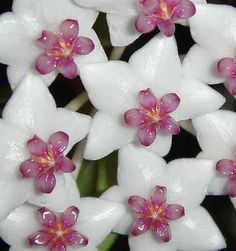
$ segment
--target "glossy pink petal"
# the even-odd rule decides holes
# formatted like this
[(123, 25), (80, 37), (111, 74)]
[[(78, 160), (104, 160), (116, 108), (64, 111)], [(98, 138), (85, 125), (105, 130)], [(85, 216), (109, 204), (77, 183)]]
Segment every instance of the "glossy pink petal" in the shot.
[(146, 212), (147, 210), (147, 201), (143, 198), (139, 196), (131, 196), (128, 200), (128, 204), (130, 205), (132, 209), (135, 213), (139, 213), (141, 214)]
[(44, 231), (39, 231), (31, 235), (30, 236), (28, 239), (30, 246), (35, 247), (39, 247), (46, 246), (49, 242), (50, 241), (52, 236), (46, 232)]
[(20, 166), (20, 171), (23, 177), (26, 178), (35, 178), (39, 173), (42, 168), (42, 164), (39, 163), (33, 160), (27, 160), (23, 162)]
[(82, 246), (86, 246), (88, 243), (88, 238), (80, 233), (76, 231), (72, 231), (72, 232), (65, 234), (65, 237), (68, 243), (73, 247)]
[(161, 106), (161, 113), (163, 114), (172, 112), (176, 110), (179, 105), (180, 101), (180, 98), (174, 93), (169, 93), (165, 95), (161, 98), (160, 102)]
[(168, 116), (164, 118), (165, 119), (160, 120), (159, 125), (161, 130), (172, 135), (176, 135), (180, 133), (180, 128), (178, 124), (171, 116)]
[(233, 161), (234, 160), (225, 159), (223, 159), (219, 161), (216, 164), (216, 170), (220, 173), (226, 175), (232, 175), (236, 173), (236, 167)]
[(60, 47), (58, 40), (58, 37), (53, 33), (49, 31), (46, 30), (42, 32), (41, 37), (37, 40), (39, 45), (44, 48), (48, 50), (56, 49)]
[(63, 243), (61, 239), (58, 239), (50, 250), (51, 251), (66, 251), (66, 245)]
[(226, 77), (231, 77), (232, 72), (234, 68), (234, 62), (233, 58), (227, 57), (225, 58), (224, 58), (218, 61), (217, 66), (217, 70), (220, 75)]
[(60, 31), (61, 35), (66, 42), (71, 42), (76, 39), (79, 33), (79, 25), (77, 20), (69, 19), (67, 19), (63, 21), (60, 26)]
[(74, 79), (76, 77), (77, 73), (77, 67), (73, 60), (72, 60), (68, 58), (64, 58), (64, 59), (60, 61), (57, 67), (60, 73), (65, 77), (70, 79)]
[(94, 50), (95, 46), (95, 45), (92, 40), (86, 37), (83, 37), (81, 36), (79, 37), (74, 41), (73, 46), (73, 52), (80, 55), (86, 55), (90, 53), (90, 52)]
[(168, 21), (164, 21), (159, 23), (158, 26), (159, 30), (167, 37), (170, 37), (174, 35), (175, 31), (175, 26), (173, 22), (169, 20)]
[(227, 188), (229, 196), (232, 197), (236, 197), (236, 178), (234, 177), (235, 178), (231, 178), (228, 183), (228, 188)]
[(236, 78), (230, 78), (228, 81), (228, 91), (229, 91), (231, 95), (236, 95)]
[(139, 92), (139, 97), (140, 103), (144, 108), (149, 109), (155, 109), (156, 107), (156, 105), (157, 101), (155, 96), (152, 92), (150, 88), (146, 89), (148, 90), (143, 90)]
[(147, 14), (151, 14), (157, 11), (159, 7), (159, 2), (155, 0), (139, 0), (140, 6), (142, 11), (146, 13)]
[(139, 218), (135, 220), (131, 227), (131, 234), (134, 236), (136, 236), (144, 233), (149, 230), (152, 222), (152, 219), (150, 218)]
[(160, 205), (166, 202), (166, 198), (167, 190), (165, 187), (159, 186), (155, 186), (154, 190), (151, 196), (151, 200), (158, 206), (162, 206)]
[(77, 207), (73, 206), (72, 206), (68, 208), (62, 213), (61, 217), (61, 221), (63, 225), (63, 226), (68, 227), (72, 227), (75, 223), (78, 217), (79, 213), (79, 209)]
[(144, 127), (138, 129), (138, 136), (139, 140), (142, 145), (147, 146), (151, 145), (154, 141), (156, 137), (156, 129), (154, 125), (148, 125)]
[(171, 220), (176, 220), (183, 216), (184, 216), (185, 212), (184, 207), (181, 206), (176, 204), (170, 204), (172, 205), (168, 205), (162, 214), (166, 219)]
[(180, 18), (185, 19), (192, 17), (196, 12), (196, 10), (195, 6), (191, 1), (187, 0), (181, 0), (179, 4), (176, 6), (175, 15), (176, 16)]
[(150, 32), (155, 29), (156, 25), (156, 23), (155, 19), (149, 16), (150, 15), (141, 14), (136, 18), (135, 22), (135, 26), (137, 31), (141, 33), (146, 33)]
[(131, 109), (124, 113), (124, 119), (126, 123), (127, 124), (131, 126), (138, 126), (145, 122), (146, 120), (146, 116), (138, 109)]
[(42, 156), (46, 154), (47, 152), (47, 144), (41, 139), (35, 135), (34, 137), (27, 141), (27, 148), (31, 154), (35, 155), (36, 156)]
[(53, 56), (45, 54), (47, 53), (43, 53), (39, 55), (36, 61), (36, 62), (35, 66), (37, 71), (41, 74), (47, 74), (53, 71), (57, 66), (57, 59)]
[(69, 173), (74, 171), (76, 169), (76, 165), (68, 158), (64, 156), (60, 156), (57, 161), (56, 163), (56, 167), (58, 171), (59, 170), (65, 173)]
[(48, 140), (48, 144), (50, 148), (53, 152), (53, 153), (57, 155), (57, 154), (61, 153), (67, 148), (69, 141), (69, 135), (62, 131), (58, 131), (50, 136)]
[(38, 211), (42, 225), (51, 228), (49, 227), (53, 227), (55, 226), (57, 222), (57, 218), (56, 214), (45, 207), (43, 207), (38, 210)]
[(53, 173), (53, 172), (48, 171), (50, 172), (46, 172), (37, 177), (35, 180), (36, 189), (41, 192), (44, 193), (51, 193), (53, 190), (56, 184), (56, 179)]
[(169, 224), (164, 222), (161, 222), (157, 220), (154, 225), (154, 230), (157, 237), (159, 239), (164, 242), (166, 242), (170, 241), (171, 237), (171, 232)]

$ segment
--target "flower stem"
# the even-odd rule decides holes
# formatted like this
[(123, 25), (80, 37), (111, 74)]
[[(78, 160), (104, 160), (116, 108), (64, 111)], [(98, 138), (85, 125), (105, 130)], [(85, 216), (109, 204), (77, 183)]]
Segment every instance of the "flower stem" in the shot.
[(110, 249), (118, 238), (118, 235), (114, 233), (110, 233), (112, 234), (108, 235), (106, 239), (99, 245), (98, 250), (101, 251), (106, 251), (110, 250)]
[(185, 121), (180, 121), (179, 124), (182, 128), (194, 136), (196, 136), (196, 132), (192, 124), (191, 120), (187, 120)]
[(65, 106), (65, 108), (72, 111), (76, 111), (80, 109), (88, 100), (88, 96), (86, 91), (83, 91), (82, 93), (75, 98)]
[(119, 60), (121, 57), (126, 47), (125, 46), (123, 47), (114, 47), (110, 55), (110, 60)]

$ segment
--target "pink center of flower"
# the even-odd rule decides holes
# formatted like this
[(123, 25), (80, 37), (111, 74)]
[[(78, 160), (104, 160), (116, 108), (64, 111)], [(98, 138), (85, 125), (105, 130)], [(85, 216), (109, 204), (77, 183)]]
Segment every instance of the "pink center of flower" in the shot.
[(229, 176), (229, 180), (227, 190), (230, 197), (236, 197), (236, 159), (232, 160), (228, 159), (221, 159), (223, 160), (219, 160), (216, 164), (216, 169), (220, 174), (224, 175)]
[(175, 204), (166, 204), (167, 197), (166, 196), (167, 191), (165, 187), (156, 186), (151, 196), (151, 200), (147, 200), (139, 196), (131, 196), (128, 201), (128, 205), (129, 204), (133, 212), (135, 220), (131, 227), (131, 234), (135, 236), (142, 234), (149, 230), (152, 230), (156, 236), (160, 241), (167, 242), (171, 239), (171, 231), (169, 226), (168, 221), (172, 220), (176, 220), (185, 215), (184, 209), (182, 206)]
[(59, 172), (69, 173), (74, 171), (76, 167), (74, 163), (68, 158), (63, 155), (64, 150), (68, 147), (69, 137), (65, 132), (59, 131), (50, 136), (47, 143), (35, 135), (32, 139), (28, 140), (27, 144), (27, 148), (30, 153), (30, 158), (23, 162), (20, 166), (20, 172), (24, 178), (35, 178), (35, 184), (37, 190), (43, 193), (51, 193), (54, 188), (56, 183), (56, 179), (54, 173)]
[(147, 33), (153, 30), (157, 27), (168, 37), (173, 35), (175, 31), (174, 21), (178, 19), (185, 19), (189, 18), (194, 15), (196, 11), (194, 5), (191, 1), (187, 0), (138, 0), (139, 5), (141, 13), (140, 13), (135, 22), (135, 26), (138, 32), (143, 33)]
[(39, 209), (38, 211), (42, 228), (37, 232), (33, 234), (28, 238), (29, 244), (32, 247), (47, 247), (51, 251), (66, 251), (67, 246), (77, 247), (82, 246), (86, 246), (88, 243), (88, 238), (80, 233), (74, 229), (79, 213), (79, 208), (72, 206), (68, 208), (62, 213), (58, 214), (51, 211), (44, 207)]
[(140, 107), (138, 108), (128, 110), (124, 115), (124, 119), (126, 124), (137, 127), (138, 129), (138, 137), (141, 144), (148, 146), (152, 144), (156, 137), (157, 131), (158, 128), (165, 132), (175, 135), (180, 132), (180, 128), (178, 124), (169, 114), (171, 112), (175, 110), (178, 106), (180, 102), (180, 98), (174, 93), (169, 93), (165, 95), (158, 101), (152, 92), (150, 88), (146, 90), (143, 90), (139, 92)]
[(226, 78), (227, 82), (227, 87), (229, 91), (232, 95), (236, 95), (236, 60), (235, 58), (231, 58), (227, 57), (218, 61), (217, 66), (217, 71), (219, 75)]
[(79, 55), (84, 55), (88, 54), (93, 50), (95, 46), (92, 40), (86, 37), (78, 36), (79, 32), (79, 25), (77, 20), (67, 19), (61, 23), (60, 28), (60, 34), (55, 34), (47, 30), (43, 31), (40, 38), (38, 40), (38, 45), (44, 49), (44, 53), (40, 54), (37, 59), (35, 66), (39, 73), (43, 74), (47, 74), (51, 72), (57, 68), (61, 74), (67, 78), (72, 79), (76, 77), (77, 73), (77, 66), (74, 61), (74, 56)]

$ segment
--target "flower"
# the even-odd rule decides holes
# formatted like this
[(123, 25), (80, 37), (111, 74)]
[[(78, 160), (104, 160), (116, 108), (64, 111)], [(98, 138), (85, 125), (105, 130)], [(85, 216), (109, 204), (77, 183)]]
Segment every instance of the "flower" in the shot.
[[(155, 37), (142, 48), (134, 53), (131, 57), (128, 63), (120, 61), (111, 61), (103, 63), (91, 64), (82, 67), (80, 76), (92, 103), (99, 111), (95, 114), (89, 134), (84, 156), (89, 159), (97, 159), (105, 156), (115, 150), (131, 142), (137, 142), (140, 146), (149, 145), (146, 149), (153, 151), (159, 155), (163, 156), (167, 154), (171, 146), (171, 134), (175, 134), (179, 132), (178, 125), (173, 121), (185, 120), (217, 109), (224, 103), (224, 98), (216, 92), (202, 83), (191, 78), (186, 78), (183, 74), (181, 64), (178, 55), (176, 43), (174, 38), (167, 38), (160, 35)], [(163, 110), (159, 113), (157, 110), (148, 118), (151, 106), (161, 101)], [(144, 105), (149, 109), (143, 117), (142, 111)], [(134, 125), (138, 127), (138, 130), (130, 126), (128, 125)], [(140, 93), (145, 95), (140, 97)], [(137, 114), (132, 113), (137, 110)], [(157, 137), (155, 134), (157, 130)]]
[[(119, 150), (118, 163), (118, 185), (109, 188), (101, 197), (105, 199), (118, 202), (126, 206), (126, 212), (119, 224), (115, 227), (114, 231), (123, 234), (129, 234), (129, 245), (131, 251), (152, 250), (216, 250), (224, 248), (226, 245), (223, 237), (213, 220), (204, 208), (199, 205), (206, 195), (207, 188), (214, 174), (212, 166), (212, 161), (207, 160), (189, 159), (178, 159), (166, 164), (162, 158), (132, 144), (131, 144)], [(133, 210), (134, 212), (146, 216), (137, 221), (137, 216), (132, 214)]]
[(236, 47), (234, 38), (236, 33), (235, 29), (236, 21), (235, 17), (236, 11), (232, 6), (208, 4), (206, 5), (196, 4), (197, 12), (195, 16), (190, 19), (190, 27), (192, 36), (196, 43), (187, 54), (184, 60), (183, 65), (185, 73), (190, 76), (198, 79), (208, 84), (216, 84), (224, 82), (232, 95), (236, 95), (235, 72), (234, 74), (235, 49)]
[[(1, 167), (0, 172), (1, 176), (0, 183), (1, 188), (0, 197), (2, 201), (0, 213), (0, 220), (7, 216), (11, 211), (26, 201), (44, 206), (53, 205), (52, 209), (59, 210), (61, 209), (57, 196), (67, 205), (73, 199), (78, 197), (78, 190), (72, 175), (68, 173), (74, 170), (74, 165), (65, 155), (69, 152), (73, 145), (86, 136), (88, 132), (91, 120), (89, 116), (69, 111), (62, 108), (57, 109), (54, 101), (43, 81), (38, 77), (31, 74), (27, 74), (8, 102), (3, 112), (2, 118), (0, 121), (0, 147)], [(41, 193), (50, 193), (49, 196)], [(35, 178), (35, 183), (31, 178)]]
[(146, 33), (151, 31), (158, 27), (161, 32), (167, 36), (171, 36), (174, 34), (175, 30), (174, 22), (176, 22), (184, 24), (183, 20), (187, 19), (195, 14), (195, 10), (194, 3), (200, 2), (201, 3), (206, 3), (206, 0), (192, 0), (194, 1), (186, 0), (119, 0), (121, 1), (112, 0), (108, 1), (104, 0), (99, 1), (95, 0), (73, 0), (78, 4), (82, 6), (91, 8), (107, 13), (107, 21), (110, 33), (111, 43), (115, 46), (127, 46), (138, 38), (142, 33)]
[[(92, 28), (97, 16), (95, 11), (79, 7), (71, 1), (63, 0), (41, 0), (37, 1), (31, 0), (13, 0), (12, 12), (3, 13), (0, 17), (0, 62), (8, 65), (7, 73), (12, 89), (15, 89), (21, 79), (30, 71), (42, 78), (48, 86), (50, 85), (60, 71), (65, 77), (73, 78), (78, 74), (81, 66), (89, 62), (96, 62), (105, 61), (106, 57), (103, 49), (95, 33)], [(92, 52), (93, 44), (95, 46)]]
[(82, 251), (97, 251), (97, 247), (107, 236), (118, 222), (124, 213), (124, 207), (117, 203), (95, 198), (80, 198), (76, 203), (61, 211), (53, 211), (46, 207), (40, 208), (27, 204), (22, 205), (11, 213), (0, 225), (0, 234), (4, 241), (11, 245), (11, 250), (18, 251), (40, 250), (45, 251), (71, 251), (77, 248)]

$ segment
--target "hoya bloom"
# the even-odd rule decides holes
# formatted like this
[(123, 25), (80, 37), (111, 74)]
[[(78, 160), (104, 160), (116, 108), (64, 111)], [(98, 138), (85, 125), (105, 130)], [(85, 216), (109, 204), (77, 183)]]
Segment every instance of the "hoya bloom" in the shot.
[(105, 200), (94, 198), (83, 198), (76, 201), (76, 203), (60, 211), (54, 211), (47, 207), (37, 207), (27, 204), (22, 205), (10, 214), (0, 225), (0, 236), (11, 246), (10, 251), (31, 251), (35, 250), (44, 251), (71, 251), (75, 250), (88, 251), (97, 251), (97, 247), (113, 229), (122, 216), (124, 212), (123, 206), (117, 203), (105, 201)]
[(213, 84), (224, 83), (232, 95), (236, 95), (236, 77), (235, 73), (236, 69), (235, 64), (235, 52), (236, 46), (235, 41), (236, 31), (235, 27), (236, 23), (236, 11), (234, 7), (221, 5), (207, 4), (208, 5), (198, 4), (197, 7), (197, 13), (190, 21), (190, 27), (192, 36), (196, 43), (190, 50), (186, 56), (183, 62), (185, 73), (192, 77), (194, 77), (208, 84)]
[(23, 80), (5, 107), (0, 124), (0, 139), (1, 143), (0, 148), (1, 163), (0, 174), (0, 184), (1, 188), (0, 197), (2, 201), (0, 208), (0, 220), (4, 217), (19, 205), (26, 201), (40, 205), (54, 205), (55, 209), (61, 208), (57, 196), (66, 204), (74, 198), (78, 197), (78, 190), (71, 174), (75, 169), (75, 165), (70, 159), (66, 157), (72, 146), (86, 136), (88, 132), (90, 124), (90, 117), (88, 116), (68, 111), (62, 108), (57, 109), (54, 101), (47, 88), (41, 79), (33, 75), (29, 74)]
[(128, 63), (121, 61), (110, 61), (105, 63), (89, 64), (81, 68), (81, 78), (91, 101), (95, 107), (99, 110), (94, 117), (85, 150), (85, 157), (89, 159), (97, 159), (105, 156), (115, 150), (131, 142), (136, 142), (137, 144), (162, 156), (166, 155), (170, 149), (172, 136), (179, 133), (178, 121), (188, 119), (217, 109), (224, 103), (224, 98), (220, 95), (205, 85), (198, 81), (184, 76), (178, 55), (176, 43), (174, 38), (169, 38), (159, 35), (153, 39), (142, 48), (134, 53), (131, 57)]
[(98, 62), (106, 60), (106, 56), (96, 35), (92, 28), (97, 16), (95, 11), (79, 7), (70, 0), (41, 0), (37, 1), (31, 0), (13, 0), (12, 12), (3, 13), (0, 17), (0, 62), (8, 65), (7, 75), (13, 90), (26, 73), (30, 71), (42, 77), (48, 86), (50, 85), (60, 71), (66, 78), (73, 78), (79, 74), (79, 70), (82, 65), (88, 62)]
[(186, 0), (123, 0), (119, 1), (113, 0), (73, 0), (78, 4), (85, 7), (89, 7), (107, 13), (107, 20), (112, 44), (115, 46), (125, 46), (131, 43), (139, 37), (143, 33), (148, 33), (158, 27), (161, 32), (168, 37), (173, 35), (175, 31), (175, 27), (174, 23), (177, 22), (181, 23), (191, 17), (195, 14), (195, 8), (194, 3), (200, 2), (205, 4), (206, 0), (192, 0), (194, 1)]
[(129, 235), (129, 243), (131, 251), (151, 250), (166, 250), (170, 251), (181, 250), (216, 250), (224, 248), (226, 246), (224, 239), (216, 225), (206, 210), (199, 205), (206, 195), (208, 185), (214, 174), (212, 167), (212, 162), (208, 160), (186, 159), (179, 159), (166, 164), (163, 159), (145, 150), (131, 144), (119, 150), (118, 165), (118, 185), (110, 188), (102, 195), (102, 198), (119, 202), (126, 206), (126, 212), (119, 224), (115, 227), (115, 232)]

